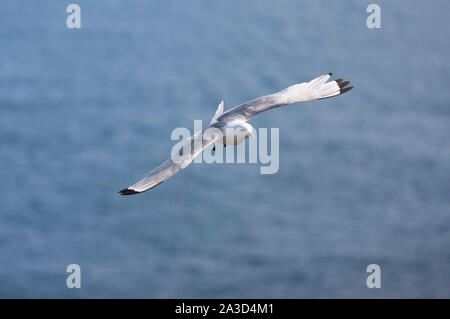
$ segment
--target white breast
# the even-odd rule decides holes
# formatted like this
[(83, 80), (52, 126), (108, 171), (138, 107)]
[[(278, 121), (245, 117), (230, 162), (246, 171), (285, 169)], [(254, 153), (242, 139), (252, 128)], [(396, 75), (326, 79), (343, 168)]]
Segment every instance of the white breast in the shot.
[(217, 142), (226, 145), (237, 145), (245, 141), (246, 138), (248, 137), (245, 131), (243, 133), (240, 129), (237, 123), (230, 122), (225, 128), (224, 131), (226, 135), (223, 139), (218, 140)]

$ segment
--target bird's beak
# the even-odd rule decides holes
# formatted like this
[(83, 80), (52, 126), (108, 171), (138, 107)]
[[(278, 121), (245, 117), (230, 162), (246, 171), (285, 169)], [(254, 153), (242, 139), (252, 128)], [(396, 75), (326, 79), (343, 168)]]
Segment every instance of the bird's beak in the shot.
[(253, 138), (255, 138), (255, 135), (252, 129), (249, 133), (249, 135)]

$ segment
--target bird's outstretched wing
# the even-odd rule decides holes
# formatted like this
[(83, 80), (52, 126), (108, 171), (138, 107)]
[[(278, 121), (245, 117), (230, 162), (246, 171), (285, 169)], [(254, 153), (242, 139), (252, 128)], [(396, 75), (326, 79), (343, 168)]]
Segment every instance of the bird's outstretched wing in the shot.
[(332, 81), (328, 81), (333, 73), (330, 73), (320, 76), (310, 81), (293, 85), (279, 92), (261, 97), (238, 106), (224, 113), (224, 114), (217, 118), (217, 121), (222, 121), (227, 122), (235, 120), (244, 120), (246, 121), (255, 115), (273, 108), (285, 105), (301, 102), (305, 102), (333, 97), (347, 92), (353, 88), (353, 86), (349, 87), (347, 85), (351, 82), (340, 79)]
[(222, 131), (220, 125), (213, 125), (208, 128), (195, 134), (190, 138), (179, 143), (178, 146), (173, 148), (171, 158), (149, 172), (147, 176), (133, 185), (118, 192), (121, 195), (131, 195), (141, 193), (151, 189), (159, 185), (179, 171), (181, 169), (189, 165), (195, 157), (201, 153), (206, 147), (222, 137)]

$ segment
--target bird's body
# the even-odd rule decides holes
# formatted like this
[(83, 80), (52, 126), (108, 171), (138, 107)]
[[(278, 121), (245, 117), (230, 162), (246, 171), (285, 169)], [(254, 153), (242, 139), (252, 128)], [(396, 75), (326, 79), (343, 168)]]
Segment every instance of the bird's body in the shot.
[(224, 137), (217, 140), (217, 144), (218, 143), (225, 145), (236, 145), (240, 144), (246, 140), (250, 136), (254, 137), (254, 132), (253, 134), (254, 128), (250, 124), (244, 121), (240, 120), (236, 120), (231, 122), (226, 124), (226, 125), (223, 129), (223, 133)]
[(332, 75), (332, 73), (315, 78), (311, 81), (293, 85), (279, 92), (261, 97), (238, 106), (226, 112), (223, 111), (223, 101), (219, 104), (218, 108), (211, 121), (210, 125), (207, 129), (197, 133), (193, 136), (185, 141), (175, 153), (175, 157), (171, 156), (171, 158), (158, 167), (152, 170), (145, 178), (133, 185), (120, 191), (119, 194), (124, 195), (128, 195), (140, 193), (153, 188), (160, 184), (172, 176), (181, 169), (189, 165), (195, 157), (203, 151), (208, 146), (215, 142), (227, 145), (236, 145), (244, 142), (246, 138), (253, 135), (254, 128), (247, 121), (252, 117), (262, 112), (281, 106), (300, 102), (304, 102), (328, 98), (342, 94), (348, 91), (354, 87), (345, 87), (350, 83), (341, 79), (333, 81), (327, 82)]
[[(229, 145), (237, 145), (243, 142), (250, 136), (254, 137), (253, 133), (254, 129), (249, 123), (242, 119), (237, 119), (229, 121), (220, 121), (217, 119), (224, 114), (224, 102), (222, 101), (218, 106), (217, 110), (212, 119), (209, 125), (215, 125), (219, 123), (224, 123), (225, 125), (220, 127), (223, 137), (218, 139), (217, 143), (223, 144), (224, 146)], [(215, 145), (214, 148), (215, 151)]]

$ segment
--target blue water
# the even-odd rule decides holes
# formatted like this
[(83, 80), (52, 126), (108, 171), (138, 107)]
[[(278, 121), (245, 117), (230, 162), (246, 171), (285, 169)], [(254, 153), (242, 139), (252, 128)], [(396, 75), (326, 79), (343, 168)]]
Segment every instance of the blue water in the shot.
[[(76, 0), (82, 11), (82, 26), (80, 30), (66, 28), (66, 1), (1, 1), (0, 14), (0, 297), (185, 297), (264, 297), (311, 298), (450, 297), (450, 82), (449, 1), (377, 1), (381, 8), (382, 29), (366, 28), (366, 7), (372, 1), (150, 1)], [(280, 127), (280, 171), (273, 175), (261, 175), (257, 164), (225, 165), (194, 164), (155, 189), (138, 196), (120, 197), (117, 191), (133, 183), (169, 157), (171, 147), (170, 132), (177, 127), (193, 128), (194, 118), (208, 123), (221, 99), (227, 108), (331, 71), (352, 81), (356, 89), (341, 97), (278, 109), (262, 114), (250, 121), (254, 127)], [(374, 262), (382, 268), (382, 289), (367, 289), (365, 268)], [(81, 289), (66, 288), (67, 264), (80, 264), (82, 275)]]

